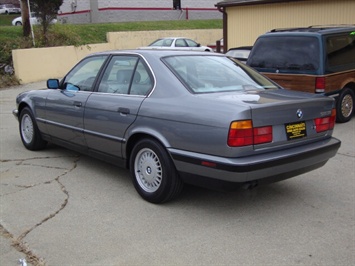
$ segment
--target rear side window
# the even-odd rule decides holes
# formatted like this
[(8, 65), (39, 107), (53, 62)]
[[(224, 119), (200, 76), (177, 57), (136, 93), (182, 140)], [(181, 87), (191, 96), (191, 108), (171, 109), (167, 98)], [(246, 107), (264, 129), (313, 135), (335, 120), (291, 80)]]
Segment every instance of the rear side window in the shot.
[(134, 95), (147, 95), (152, 88), (153, 84), (153, 80), (151, 75), (147, 67), (139, 57), (133, 55), (131, 56), (125, 56), (120, 55), (116, 56), (113, 56), (107, 67), (99, 84), (98, 92), (103, 93), (127, 94)]
[(327, 72), (345, 71), (346, 70), (355, 69), (355, 34), (353, 34), (349, 33), (340, 35), (326, 37), (325, 41), (326, 45), (327, 59)]
[(316, 71), (319, 67), (320, 62), (319, 43), (317, 39), (313, 37), (293, 36), (270, 36), (267, 38), (259, 38), (255, 44), (247, 64), (258, 69), (269, 69), (278, 72), (278, 71), (283, 72)]

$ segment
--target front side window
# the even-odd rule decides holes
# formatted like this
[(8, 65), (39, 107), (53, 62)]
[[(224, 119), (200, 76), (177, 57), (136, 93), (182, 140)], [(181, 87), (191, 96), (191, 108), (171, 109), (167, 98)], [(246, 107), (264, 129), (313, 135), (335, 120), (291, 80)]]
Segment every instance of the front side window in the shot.
[(252, 69), (245, 65), (227, 57), (208, 55), (185, 55), (183, 56), (171, 56), (163, 58), (163, 61), (169, 68), (192, 93), (208, 93), (234, 91), (259, 90), (279, 88), (275, 84)]
[(265, 70), (285, 72), (310, 71), (316, 71), (319, 67), (320, 57), (319, 44), (318, 39), (313, 37), (295, 36), (270, 36), (266, 38), (259, 38), (255, 44), (247, 62), (251, 67), (255, 67), (259, 70)]
[(83, 60), (73, 68), (65, 78), (64, 77), (63, 83), (64, 89), (70, 90), (87, 91), (92, 91), (93, 89), (94, 82), (103, 64), (107, 58), (107, 56), (93, 56), (95, 57), (90, 57)]
[(123, 94), (138, 95), (147, 95), (153, 87), (153, 79), (148, 69), (141, 59), (137, 56), (113, 56), (107, 67), (99, 84), (98, 88), (98, 92), (105, 93)]

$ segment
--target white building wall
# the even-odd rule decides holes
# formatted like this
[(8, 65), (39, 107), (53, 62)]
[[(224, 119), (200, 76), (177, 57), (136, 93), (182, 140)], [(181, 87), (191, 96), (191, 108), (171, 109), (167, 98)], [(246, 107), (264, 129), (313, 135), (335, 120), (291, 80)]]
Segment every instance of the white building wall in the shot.
[[(59, 12), (62, 13), (70, 13), (74, 11), (77, 11), (90, 10), (90, 0), (64, 0), (62, 5), (60, 8)], [(72, 9), (72, 5), (76, 7), (76, 9)]]
[[(98, 0), (97, 2), (92, 0), (64, 0), (59, 12), (59, 19), (64, 23), (95, 23), (129, 21), (143, 21), (162, 20), (197, 19), (221, 19), (222, 15), (216, 8), (214, 5), (219, 1), (216, 0), (181, 0), (181, 10), (173, 10), (173, 0), (138, 0), (134, 1), (120, 0)], [(96, 9), (95, 12), (90, 12), (93, 8), (94, 5)]]
[[(134, 1), (120, 0), (98, 0), (98, 4), (99, 8), (124, 7), (142, 7), (149, 8), (147, 7), (156, 8), (173, 8), (173, 0), (138, 0)], [(215, 8), (215, 4), (219, 1), (215, 0), (181, 0), (181, 8)], [(90, 0), (64, 0), (61, 10), (63, 12), (72, 12), (71, 8), (72, 2), (76, 4), (78, 10), (90, 9)]]
[(99, 8), (118, 7), (146, 7), (144, 8), (151, 7), (165, 7), (169, 8), (173, 7), (172, 0), (140, 0), (136, 1), (118, 0), (102, 0), (100, 1), (99, 2)]
[[(110, 7), (116, 7), (114, 6), (121, 7), (165, 7), (172, 8), (173, 4), (173, 0), (139, 0), (135, 1), (119, 0), (99, 0), (99, 8)], [(215, 8), (215, 6), (214, 5), (219, 1), (215, 0), (181, 0), (181, 8)]]
[(185, 7), (192, 8), (216, 8), (214, 5), (218, 2), (220, 1), (218, 0), (181, 0), (182, 9), (183, 8), (187, 8)]

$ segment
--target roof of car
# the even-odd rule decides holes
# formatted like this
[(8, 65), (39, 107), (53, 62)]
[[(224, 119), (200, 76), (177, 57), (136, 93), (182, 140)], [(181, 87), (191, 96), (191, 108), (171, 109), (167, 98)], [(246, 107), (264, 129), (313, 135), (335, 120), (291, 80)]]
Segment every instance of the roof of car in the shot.
[(166, 39), (190, 39), (192, 38), (182, 37), (160, 37), (162, 38), (158, 38), (157, 40)]
[(252, 46), (241, 46), (239, 47), (235, 47), (228, 49), (231, 50), (251, 50), (252, 48)]
[(193, 51), (166, 49), (167, 50), (157, 49), (147, 49), (141, 48), (143, 49), (139, 49), (119, 50), (113, 50), (95, 53), (94, 53), (88, 56), (95, 55), (101, 55), (122, 54), (132, 54), (151, 55), (157, 55), (160, 57), (175, 55), (204, 55), (225, 56), (224, 54), (202, 51)]
[(266, 33), (269, 33), (291, 32), (306, 33), (311, 33), (324, 34), (337, 32), (350, 31), (355, 31), (355, 24), (351, 24), (353, 25), (321, 25), (305, 27), (285, 28), (273, 29), (269, 32)]

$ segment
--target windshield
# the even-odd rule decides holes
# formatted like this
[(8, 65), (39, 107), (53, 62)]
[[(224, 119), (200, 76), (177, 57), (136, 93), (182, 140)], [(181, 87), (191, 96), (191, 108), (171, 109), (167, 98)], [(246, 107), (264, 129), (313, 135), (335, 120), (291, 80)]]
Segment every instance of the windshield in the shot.
[(293, 36), (275, 36), (267, 38), (262, 38), (258, 39), (254, 46), (252, 53), (249, 57), (247, 64), (258, 69), (262, 68), (278, 70), (288, 70), (292, 71), (297, 70), (306, 70), (313, 71), (319, 69), (319, 46), (318, 41), (315, 37)]
[(275, 84), (257, 72), (241, 63), (227, 57), (208, 55), (186, 55), (182, 56), (172, 56), (163, 58), (163, 60), (174, 73), (191, 92), (196, 93), (207, 93), (233, 91), (260, 90), (274, 88), (272, 89), (279, 88)]

